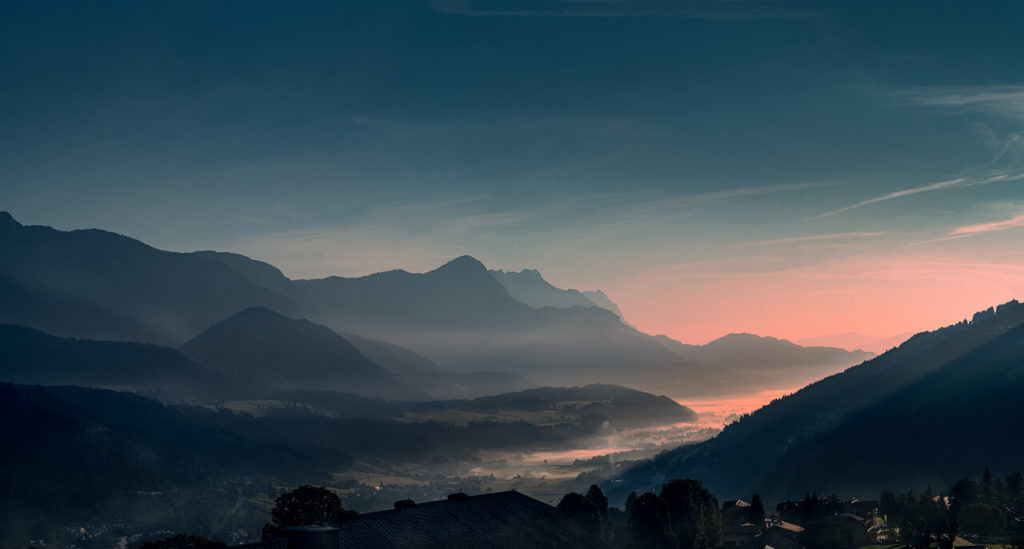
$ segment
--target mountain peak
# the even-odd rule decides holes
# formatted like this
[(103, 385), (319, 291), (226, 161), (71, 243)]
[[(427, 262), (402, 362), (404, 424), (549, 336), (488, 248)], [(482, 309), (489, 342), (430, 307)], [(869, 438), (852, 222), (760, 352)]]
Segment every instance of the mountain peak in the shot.
[(730, 333), (706, 344), (705, 346), (710, 346), (726, 344), (730, 344), (772, 342), (784, 342), (789, 343), (788, 341), (769, 336), (762, 336), (751, 333)]
[(446, 263), (433, 272), (464, 273), (487, 273), (487, 269), (480, 261), (469, 255), (463, 255)]
[(23, 226), (20, 223), (16, 221), (10, 213), (6, 211), (0, 211), (0, 228), (19, 228)]
[(225, 320), (225, 322), (231, 320), (239, 320), (262, 319), (277, 321), (291, 321), (295, 320), (266, 307), (254, 306), (242, 310)]

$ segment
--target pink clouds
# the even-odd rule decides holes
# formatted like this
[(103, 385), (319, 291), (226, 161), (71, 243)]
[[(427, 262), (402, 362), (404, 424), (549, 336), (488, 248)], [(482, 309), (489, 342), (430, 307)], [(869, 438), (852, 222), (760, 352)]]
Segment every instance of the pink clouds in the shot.
[(1004, 220), (962, 227), (955, 229), (951, 234), (952, 236), (963, 235), (971, 235), (998, 231), (1002, 231), (1017, 228), (1024, 227), (1024, 214), (1020, 214), (1012, 218)]

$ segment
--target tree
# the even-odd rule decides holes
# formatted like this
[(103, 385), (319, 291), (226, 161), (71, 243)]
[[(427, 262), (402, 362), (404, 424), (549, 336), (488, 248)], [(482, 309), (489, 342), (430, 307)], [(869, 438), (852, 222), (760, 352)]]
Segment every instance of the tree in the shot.
[(966, 532), (973, 533), (985, 537), (991, 536), (1004, 528), (1006, 524), (1005, 517), (1001, 510), (993, 506), (982, 503), (974, 503), (963, 507), (960, 514), (960, 526)]
[(343, 509), (339, 499), (335, 493), (323, 487), (304, 485), (277, 497), (272, 512), (272, 523), (268, 523), (264, 528), (263, 533), (264, 538), (281, 536), (287, 527), (310, 525), (333, 525), (355, 517), (355, 513)]
[(638, 549), (679, 549), (679, 543), (672, 529), (669, 511), (665, 502), (656, 494), (647, 492), (637, 498), (630, 509), (630, 521), (632, 537), (631, 547)]
[(763, 502), (759, 494), (754, 494), (752, 498), (751, 505), (749, 511), (749, 522), (759, 526), (763, 524), (765, 513)]
[(959, 515), (961, 509), (978, 501), (978, 488), (976, 483), (969, 478), (965, 478), (958, 480), (950, 490), (950, 495), (952, 499), (951, 510), (953, 516), (955, 517)]
[(624, 508), (627, 513), (632, 511), (632, 509), (639, 497), (636, 491), (631, 491), (628, 495), (626, 499), (624, 504)]
[(595, 505), (602, 514), (607, 515), (608, 511), (608, 499), (597, 485), (591, 485), (587, 492), (585, 497)]
[(684, 549), (711, 549), (721, 544), (723, 536), (721, 512), (716, 498), (705, 489), (700, 482), (692, 479), (675, 479), (662, 486), (661, 498), (667, 506), (671, 519), (672, 528), (679, 542), (680, 547)]
[(610, 544), (614, 534), (614, 527), (612, 523), (609, 510), (608, 499), (603, 493), (599, 487), (595, 484), (590, 486), (585, 496), (588, 501), (592, 503), (597, 510), (599, 515), (601, 524), (600, 537), (606, 543)]
[(596, 537), (603, 539), (604, 522), (601, 512), (593, 502), (588, 498), (578, 493), (573, 492), (565, 495), (556, 507), (584, 529)]
[(1023, 476), (1019, 470), (1006, 477), (1006, 496), (1011, 504), (1016, 504), (1019, 499), (1024, 495), (1024, 474)]
[(994, 503), (994, 497), (992, 477), (990, 469), (987, 465), (984, 470), (980, 488), (980, 497), (982, 502), (990, 504)]

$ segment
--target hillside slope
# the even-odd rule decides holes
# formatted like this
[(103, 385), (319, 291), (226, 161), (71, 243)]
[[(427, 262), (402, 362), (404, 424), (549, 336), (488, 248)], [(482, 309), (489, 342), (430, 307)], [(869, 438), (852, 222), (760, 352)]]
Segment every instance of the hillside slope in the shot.
[(347, 340), (329, 329), (306, 320), (289, 318), (265, 308), (248, 308), (216, 324), (183, 345), (180, 350), (185, 356), (223, 374), (254, 379), (281, 390), (326, 389), (369, 396), (393, 398), (414, 398), (420, 395), (415, 390), (405, 387), (389, 372), (365, 356)]
[[(161, 334), (161, 343), (185, 341), (215, 322), (246, 307), (264, 306), (286, 314), (297, 312), (294, 302), (285, 296), (253, 283), (236, 271), (221, 264), (191, 255), (158, 250), (131, 238), (100, 230), (58, 231), (44, 226), (23, 226), (6, 212), (0, 213), (0, 274), (15, 283), (39, 292), (83, 304), (130, 323), (130, 335)], [(29, 324), (21, 319), (8, 314), (8, 322)]]
[(1024, 412), (1019, 396), (1024, 387), (1024, 307), (1014, 301), (975, 315), (971, 321), (915, 335), (901, 346), (874, 359), (810, 385), (755, 412), (724, 429), (718, 437), (697, 446), (675, 449), (625, 474), (622, 490), (647, 486), (667, 477), (701, 478), (711, 490), (724, 496), (759, 491), (763, 495), (778, 498), (801, 496), (807, 491), (874, 497), (882, 487), (892, 488), (892, 483), (947, 485), (965, 472), (979, 469), (989, 464), (997, 471), (1019, 466), (1015, 461), (1024, 451), (1024, 440), (999, 427), (1009, 418)]
[(205, 400), (232, 397), (237, 398), (262, 392), (259, 382), (212, 372), (187, 359), (175, 350), (150, 344), (101, 341), (55, 337), (27, 327), (11, 325), (0, 325), (0, 381), (31, 384), (119, 388), (172, 401), (189, 400)]

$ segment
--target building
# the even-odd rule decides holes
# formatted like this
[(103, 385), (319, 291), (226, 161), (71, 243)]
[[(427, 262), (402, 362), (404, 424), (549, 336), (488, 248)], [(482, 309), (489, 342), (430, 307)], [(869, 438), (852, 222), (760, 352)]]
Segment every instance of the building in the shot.
[(804, 541), (807, 546), (837, 549), (852, 549), (865, 544), (868, 539), (866, 528), (866, 519), (849, 513), (834, 515), (816, 515), (809, 519), (805, 525)]
[(596, 549), (606, 547), (602, 542), (556, 508), (515, 491), (508, 491), (474, 496), (454, 493), (445, 500), (417, 504), (411, 501), (396, 502), (395, 509), (364, 514), (341, 524), (338, 529), (338, 549), (408, 548), (417, 549), (458, 547), (467, 549), (542, 548)]

